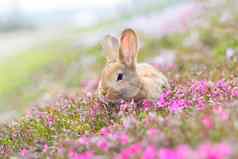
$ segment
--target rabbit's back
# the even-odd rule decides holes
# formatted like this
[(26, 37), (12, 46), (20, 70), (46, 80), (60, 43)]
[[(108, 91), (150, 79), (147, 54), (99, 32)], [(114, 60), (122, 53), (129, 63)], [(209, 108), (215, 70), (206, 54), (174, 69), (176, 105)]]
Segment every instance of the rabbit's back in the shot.
[(146, 98), (150, 98), (154, 99), (159, 98), (160, 95), (164, 89), (169, 87), (169, 83), (168, 80), (163, 73), (162, 73), (157, 70), (152, 66), (148, 64), (144, 63), (142, 63), (136, 65), (137, 75), (138, 73), (141, 82), (143, 86), (143, 94), (146, 94)]

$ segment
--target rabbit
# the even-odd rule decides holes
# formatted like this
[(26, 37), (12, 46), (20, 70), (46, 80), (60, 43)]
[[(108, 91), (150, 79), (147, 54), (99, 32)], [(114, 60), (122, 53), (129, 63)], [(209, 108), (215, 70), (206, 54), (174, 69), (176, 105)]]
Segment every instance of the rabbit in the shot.
[(106, 65), (101, 74), (98, 86), (97, 91), (99, 98), (105, 101), (112, 102), (116, 102), (122, 100), (129, 100), (154, 99), (158, 99), (163, 90), (169, 87), (169, 83), (167, 78), (162, 73), (158, 71), (152, 66), (148, 64), (144, 63), (137, 63), (137, 55), (139, 51), (138, 42), (139, 41), (136, 33), (133, 29), (129, 28), (124, 30), (121, 34), (120, 41), (116, 38), (110, 35), (105, 36), (105, 37), (101, 44), (104, 51), (106, 55)]

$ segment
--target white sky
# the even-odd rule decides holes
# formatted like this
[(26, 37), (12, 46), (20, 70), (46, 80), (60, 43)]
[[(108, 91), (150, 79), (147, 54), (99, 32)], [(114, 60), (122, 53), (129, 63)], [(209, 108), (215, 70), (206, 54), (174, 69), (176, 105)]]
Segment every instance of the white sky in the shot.
[(54, 9), (65, 9), (80, 8), (103, 7), (112, 7), (120, 3), (126, 2), (128, 0), (0, 0), (0, 10), (4, 10), (7, 9), (12, 6), (13, 3), (18, 3), (22, 9), (23, 9), (26, 11), (30, 11), (30, 12), (34, 11), (38, 11)]

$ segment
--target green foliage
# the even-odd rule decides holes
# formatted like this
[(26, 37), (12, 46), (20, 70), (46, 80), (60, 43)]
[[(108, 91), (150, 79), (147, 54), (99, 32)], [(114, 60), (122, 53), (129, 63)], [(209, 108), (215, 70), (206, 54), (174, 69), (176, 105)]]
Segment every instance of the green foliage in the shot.
[(230, 48), (235, 50), (238, 49), (238, 39), (234, 39), (230, 38), (231, 39), (224, 39), (222, 42), (218, 43), (214, 49), (214, 52), (216, 56), (220, 58), (224, 58), (225, 56), (226, 50)]
[[(70, 45), (65, 42), (61, 41), (52, 41), (47, 44), (30, 49), (23, 52), (18, 53), (15, 57), (11, 57), (7, 58), (4, 62), (0, 63), (0, 74), (5, 75), (0, 77), (0, 91), (1, 105), (18, 105), (16, 108), (19, 111), (47, 91), (47, 87), (40, 86), (42, 83), (42, 76), (49, 80), (54, 80), (60, 82), (62, 79), (62, 73), (64, 74), (66, 69), (69, 65), (78, 61), (80, 54), (76, 48), (72, 50)], [(64, 50), (68, 50), (67, 55)]]

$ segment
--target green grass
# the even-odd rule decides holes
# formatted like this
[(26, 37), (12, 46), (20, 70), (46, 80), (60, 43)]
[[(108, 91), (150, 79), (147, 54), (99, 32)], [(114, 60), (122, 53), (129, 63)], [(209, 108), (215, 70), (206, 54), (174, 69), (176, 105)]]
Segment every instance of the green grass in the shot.
[[(73, 62), (79, 60), (79, 50), (76, 49), (72, 50), (71, 46), (68, 42), (60, 41), (55, 40), (42, 46), (36, 46), (33, 48), (19, 53), (15, 56), (7, 59), (2, 63), (0, 63), (0, 74), (3, 75), (0, 79), (0, 91), (1, 105), (14, 105), (13, 107), (19, 108), (24, 107), (43, 93), (45, 89), (38, 89), (39, 85), (44, 78), (49, 79), (53, 79), (60, 80), (60, 71), (64, 71), (65, 67), (69, 65)], [(23, 102), (19, 102), (19, 100)], [(18, 104), (18, 106), (15, 105)]]

